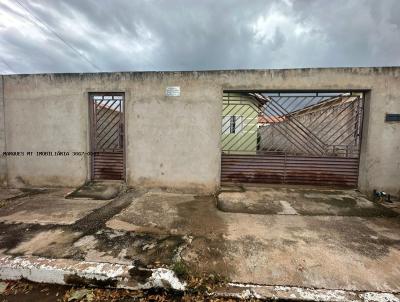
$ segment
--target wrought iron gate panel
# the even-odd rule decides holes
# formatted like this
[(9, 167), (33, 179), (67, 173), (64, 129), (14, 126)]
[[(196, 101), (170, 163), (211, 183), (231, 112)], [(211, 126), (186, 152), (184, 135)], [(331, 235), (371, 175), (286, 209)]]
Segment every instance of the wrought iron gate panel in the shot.
[(362, 125), (363, 93), (254, 93), (233, 92), (224, 93), (221, 142), (222, 148), (222, 170), (221, 181), (308, 184), (356, 186), (358, 178), (358, 163)]
[(89, 96), (90, 107), (91, 133), (91, 148), (94, 153), (92, 157), (91, 170), (92, 180), (100, 179), (104, 180), (108, 179), (123, 180), (125, 175), (124, 160), (124, 93), (91, 93)]

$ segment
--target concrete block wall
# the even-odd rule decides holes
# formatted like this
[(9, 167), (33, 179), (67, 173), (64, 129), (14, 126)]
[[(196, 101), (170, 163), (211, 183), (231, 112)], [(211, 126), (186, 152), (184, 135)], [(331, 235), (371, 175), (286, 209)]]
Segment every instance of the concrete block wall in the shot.
[[(89, 151), (88, 92), (126, 92), (125, 116), (127, 184), (133, 186), (162, 187), (206, 193), (212, 193), (219, 187), (220, 167), (220, 147), (222, 100), (223, 90), (232, 90), (364, 90), (368, 91), (366, 105), (360, 165), (359, 188), (366, 193), (374, 189), (383, 190), (400, 195), (400, 123), (384, 123), (385, 113), (400, 113), (400, 68), (396, 67), (381, 68), (337, 68), (315, 69), (215, 71), (191, 72), (169, 72), (70, 74), (14, 75), (4, 76), (4, 96), (7, 151)], [(77, 186), (90, 178), (89, 157), (24, 157), (7, 158), (8, 182), (10, 186)], [(181, 97), (165, 97), (166, 86), (181, 86)]]
[[(131, 186), (164, 187), (180, 190), (207, 193), (215, 192), (219, 183), (219, 149), (222, 102), (222, 90), (209, 77), (203, 81), (196, 81), (200, 77), (195, 73), (111, 73), (107, 74), (74, 74), (7, 76), (5, 81), (7, 141), (8, 151), (28, 151), (33, 152), (44, 151), (89, 151), (88, 92), (125, 92), (125, 102), (126, 168), (127, 184)], [(8, 157), (8, 181), (10, 186), (78, 186), (90, 178), (89, 157), (36, 157)], [(178, 97), (165, 97), (165, 86), (181, 86), (182, 94)]]
[[(24, 156), (11, 156), (7, 157), (8, 185), (14, 187), (47, 186), (79, 186), (86, 180), (86, 161), (85, 157), (43, 156), (35, 156), (36, 152), (51, 152), (64, 151), (68, 152), (85, 151), (87, 126), (87, 103), (80, 101), (82, 98), (79, 80), (75, 83), (69, 82), (56, 82), (52, 76), (36, 75), (34, 76), (6, 76), (4, 83), (5, 102), (6, 106), (5, 115), (7, 151), (14, 152), (25, 152)], [(33, 152), (34, 156), (28, 156), (26, 152)]]

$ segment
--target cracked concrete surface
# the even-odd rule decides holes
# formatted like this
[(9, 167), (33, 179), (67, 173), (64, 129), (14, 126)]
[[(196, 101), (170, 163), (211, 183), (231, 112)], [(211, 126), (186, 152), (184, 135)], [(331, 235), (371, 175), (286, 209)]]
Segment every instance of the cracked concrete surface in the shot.
[(325, 188), (315, 188), (304, 186), (287, 186), (285, 187), (271, 185), (267, 187), (251, 186), (246, 186), (247, 189), (243, 188), (244, 192), (238, 192), (238, 190), (230, 190), (227, 188), (219, 194), (217, 202), (218, 208), (224, 212), (258, 214), (273, 214), (292, 215), (299, 214), (309, 216), (313, 215), (318, 216), (346, 216), (369, 217), (390, 217), (399, 216), (397, 213), (381, 205), (368, 200), (367, 197), (354, 190), (345, 190)]
[(25, 193), (20, 189), (8, 189), (4, 188), (0, 190), (0, 201), (3, 201), (9, 199), (14, 198), (18, 196), (22, 195)]
[[(300, 187), (272, 187), (250, 187), (239, 190), (229, 188), (222, 191), (224, 211), (217, 209), (221, 206), (216, 197), (140, 190), (131, 190), (109, 201), (62, 199), (65, 189), (10, 200), (0, 211), (0, 217), (9, 217), (0, 224), (0, 247), (3, 255), (15, 257), (32, 256), (47, 258), (128, 265), (134, 264), (145, 269), (171, 268), (178, 259), (184, 262), (193, 274), (218, 274), (226, 277), (233, 282), (279, 286), (289, 286), (366, 291), (400, 292), (400, 268), (397, 264), (400, 260), (400, 221), (397, 213), (371, 202), (355, 191), (343, 190), (313, 189)], [(22, 220), (20, 211), (23, 207), (48, 214), (29, 220)], [(59, 217), (60, 213), (67, 213), (75, 211), (74, 221)]]
[(117, 197), (120, 192), (122, 191), (125, 186), (121, 181), (94, 181), (85, 184), (72, 192), (66, 196), (66, 198), (73, 199), (82, 199), (105, 200), (109, 200)]
[(73, 199), (65, 199), (65, 196), (72, 190), (67, 188), (68, 189), (49, 189), (44, 191), (39, 194), (23, 196), (21, 198), (15, 199), (3, 206), (0, 212), (0, 222), (11, 223), (27, 223), (50, 224), (71, 224), (84, 217), (94, 210), (103, 206), (108, 202), (106, 201), (98, 200), (94, 201), (89, 199), (71, 200)]

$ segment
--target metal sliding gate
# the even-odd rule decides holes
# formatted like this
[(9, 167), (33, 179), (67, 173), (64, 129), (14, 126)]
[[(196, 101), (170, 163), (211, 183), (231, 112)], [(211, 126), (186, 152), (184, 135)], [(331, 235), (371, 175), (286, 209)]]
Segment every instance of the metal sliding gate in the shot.
[(230, 92), (224, 94), (222, 124), (222, 153), (221, 182), (308, 184), (356, 187), (358, 180), (358, 170), (362, 124), (363, 102), (363, 93), (324, 93), (320, 92), (306, 93), (276, 93)]
[(94, 154), (91, 161), (91, 178), (94, 180), (121, 180), (125, 179), (124, 150), (124, 93), (91, 93), (89, 96), (91, 128), (91, 150)]

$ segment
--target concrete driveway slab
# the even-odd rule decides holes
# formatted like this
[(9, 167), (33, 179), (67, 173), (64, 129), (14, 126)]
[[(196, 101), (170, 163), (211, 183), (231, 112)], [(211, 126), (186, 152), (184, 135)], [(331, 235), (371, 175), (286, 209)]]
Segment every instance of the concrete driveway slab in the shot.
[[(182, 257), (189, 263), (196, 263), (201, 271), (224, 271), (234, 282), (247, 283), (355, 290), (373, 290), (398, 292), (400, 288), (400, 268), (396, 264), (400, 259), (400, 222), (393, 218), (376, 218), (293, 216), (276, 215), (272, 216), (238, 214), (228, 215), (223, 217), (227, 227), (227, 231), (218, 242), (214, 240), (194, 239), (191, 246)], [(211, 251), (204, 250), (206, 245)]]
[[(208, 232), (212, 229), (217, 233), (221, 233), (220, 216), (220, 212), (216, 209), (214, 196), (197, 196), (188, 194), (162, 193), (150, 192), (138, 198), (126, 209), (105, 224), (112, 229), (147, 233), (164, 234), (178, 234), (182, 235), (201, 234)], [(205, 228), (204, 223), (206, 223), (208, 228)]]
[(12, 224), (0, 223), (0, 255), (3, 251), (6, 255), (19, 256), (36, 256), (53, 259), (60, 259), (64, 258), (104, 263), (105, 262), (130, 265), (134, 262), (138, 262), (143, 266), (149, 267), (168, 266), (173, 265), (176, 254), (187, 242), (184, 236), (165, 234), (150, 234), (115, 230), (105, 227), (105, 223), (112, 217), (133, 202), (142, 192), (127, 192), (112, 200), (103, 207), (95, 210), (72, 224), (36, 224), (26, 223)]
[(45, 191), (45, 189), (37, 188), (32, 189), (28, 188), (0, 188), (0, 207), (4, 206), (7, 202), (8, 201), (25, 196), (33, 196), (31, 195), (39, 194)]
[[(400, 237), (400, 220), (398, 216), (371, 214), (358, 216), (330, 214), (322, 215), (308, 214), (289, 202), (290, 190), (287, 196), (280, 194), (278, 213), (295, 209), (296, 215), (267, 214), (232, 213), (218, 210), (216, 197), (160, 192), (147, 192), (143, 190), (132, 190), (120, 195), (96, 210), (80, 207), (86, 203), (90, 205), (99, 201), (81, 199), (73, 200), (78, 204), (62, 204), (61, 200), (68, 190), (64, 189), (28, 197), (36, 202), (48, 199), (45, 207), (58, 218), (57, 212), (75, 211), (73, 217), (84, 216), (71, 224), (48, 224), (48, 217), (38, 215), (36, 224), (22, 222), (18, 224), (0, 223), (0, 255), (7, 257), (42, 257), (46, 259), (70, 259), (95, 263), (111, 263), (136, 268), (126, 277), (139, 282), (147, 282), (148, 274), (140, 275), (141, 270), (165, 269), (170, 270), (183, 265), (187, 273), (196, 276), (210, 275), (223, 277), (235, 284), (265, 285), (277, 287), (289, 287), (397, 293), (400, 291)], [(31, 201), (23, 197), (14, 200), (0, 211), (2, 218), (31, 209), (41, 214), (39, 207), (28, 206)], [(252, 193), (243, 195), (255, 204), (262, 189), (258, 188)], [(311, 197), (319, 194), (339, 196), (344, 194), (313, 190)], [(308, 205), (306, 198), (301, 204), (304, 209), (315, 208), (315, 201)], [(368, 206), (352, 206), (360, 213), (371, 205), (368, 200)], [(50, 198), (56, 206), (53, 210)], [(252, 190), (246, 188), (242, 194)], [(226, 191), (223, 193), (241, 193)], [(282, 200), (289, 201), (285, 205)]]
[[(106, 223), (108, 227), (118, 230), (152, 233), (186, 234), (192, 236), (192, 241), (181, 253), (182, 258), (195, 273), (221, 274), (236, 282), (243, 283), (311, 287), (335, 289), (400, 292), (400, 267), (394, 264), (400, 262), (400, 220), (396, 217), (371, 217), (370, 205), (357, 210), (359, 214), (366, 208), (369, 213), (363, 217), (327, 215), (305, 215), (299, 209), (296, 215), (259, 215), (244, 213), (230, 213), (217, 210), (215, 198), (211, 196), (199, 198), (188, 194), (184, 195), (165, 193), (149, 193), (136, 200), (125, 210)], [(342, 192), (329, 193), (315, 191), (306, 194), (343, 196)], [(307, 203), (305, 199), (301, 205), (307, 210)], [(315, 207), (314, 202), (310, 202), (310, 208)], [(259, 196), (253, 192), (249, 196)]]
[(24, 192), (20, 189), (13, 189), (3, 188), (1, 189), (0, 190), (0, 201), (3, 201), (11, 198), (15, 198), (16, 197), (24, 194)]
[(92, 211), (105, 205), (108, 201), (84, 199), (78, 200), (65, 199), (65, 196), (72, 190), (68, 188), (61, 189), (50, 189), (42, 193), (25, 197), (22, 197), (7, 203), (0, 211), (0, 222), (11, 223), (54, 224), (65, 225), (73, 223), (92, 212)]
[(66, 198), (73, 199), (84, 199), (105, 200), (109, 200), (115, 198), (121, 192), (125, 185), (120, 181), (94, 181), (84, 185), (67, 195)]
[(244, 187), (242, 193), (235, 190), (230, 191), (227, 188), (218, 195), (217, 205), (220, 210), (227, 212), (238, 213), (261, 214), (298, 215), (323, 215), (346, 216), (369, 217), (397, 217), (399, 213), (372, 201), (368, 200), (366, 196), (354, 190), (319, 188), (314, 188), (299, 186), (264, 186), (262, 187)]

